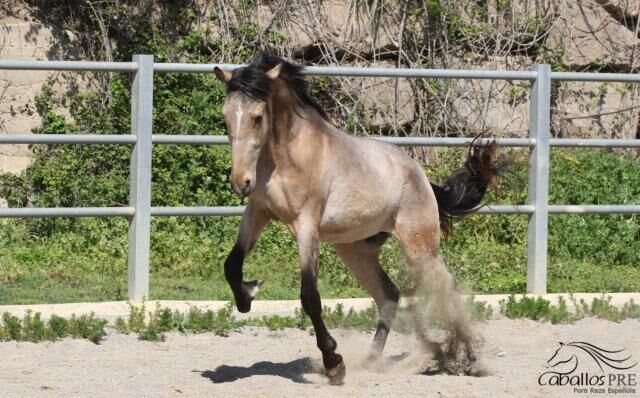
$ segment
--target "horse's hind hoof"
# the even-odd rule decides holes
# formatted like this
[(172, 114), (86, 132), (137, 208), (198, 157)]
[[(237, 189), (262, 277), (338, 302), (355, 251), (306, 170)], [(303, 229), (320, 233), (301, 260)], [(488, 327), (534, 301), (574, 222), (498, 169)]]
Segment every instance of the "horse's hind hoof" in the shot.
[(251, 303), (255, 298), (263, 282), (262, 280), (255, 280), (247, 282), (242, 282), (241, 287), (241, 297), (236, 297), (236, 304), (238, 311), (242, 313), (248, 313), (251, 309)]
[(326, 369), (325, 371), (331, 385), (341, 385), (344, 383), (344, 379), (346, 374), (346, 368), (344, 362), (341, 360), (338, 365), (330, 369)]
[(378, 373), (382, 372), (384, 367), (384, 362), (382, 358), (382, 353), (379, 351), (372, 351), (366, 358), (362, 363), (362, 368), (367, 370), (371, 372)]

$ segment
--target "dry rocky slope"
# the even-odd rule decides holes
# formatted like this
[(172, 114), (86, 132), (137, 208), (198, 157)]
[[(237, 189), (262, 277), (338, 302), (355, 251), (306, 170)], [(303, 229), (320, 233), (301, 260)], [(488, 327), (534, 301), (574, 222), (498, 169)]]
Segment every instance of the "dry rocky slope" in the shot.
[[(248, 21), (262, 34), (278, 34), (278, 51), (291, 58), (321, 64), (333, 63), (346, 66), (419, 67), (526, 70), (535, 62), (547, 62), (559, 70), (637, 73), (640, 62), (640, 3), (636, 0), (520, 0), (479, 2), (446, 0), (426, 3), (441, 4), (441, 8), (416, 8), (415, 2), (377, 0), (370, 2), (348, 0), (300, 1), (260, 1), (248, 10), (239, 0), (225, 1), (194, 0), (200, 26), (205, 26), (211, 35), (226, 36), (235, 27)], [(343, 120), (355, 111), (358, 115), (357, 126), (394, 133), (399, 126), (421, 135), (463, 132), (469, 134), (487, 129), (499, 137), (526, 137), (529, 122), (527, 82), (465, 81), (418, 83), (405, 79), (335, 78), (333, 89), (345, 94), (337, 105), (338, 120)], [(640, 88), (637, 84), (565, 82), (554, 86), (552, 124), (554, 135), (564, 137), (637, 138), (639, 133)], [(38, 20), (27, 2), (14, 0), (11, 7), (0, 6), (0, 60), (84, 59), (86, 53), (74, 48), (74, 33)], [(83, 74), (12, 71), (0, 71), (0, 134), (25, 134), (40, 123), (34, 104), (34, 97), (48, 78), (56, 81), (55, 89), (61, 92), (91, 87)], [(461, 17), (463, 37), (455, 40), (429, 40), (430, 18), (444, 17), (440, 14)], [(0, 170), (18, 172), (29, 163), (26, 147), (4, 145), (0, 150)], [(478, 3), (486, 4), (483, 14), (478, 12)]]

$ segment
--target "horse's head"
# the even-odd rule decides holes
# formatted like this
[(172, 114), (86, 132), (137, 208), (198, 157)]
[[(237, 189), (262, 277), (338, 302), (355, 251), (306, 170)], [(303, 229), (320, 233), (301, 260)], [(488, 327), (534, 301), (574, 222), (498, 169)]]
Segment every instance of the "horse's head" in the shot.
[(231, 181), (234, 191), (241, 196), (249, 196), (256, 185), (256, 169), (260, 153), (267, 140), (272, 124), (271, 99), (271, 84), (280, 74), (283, 64), (279, 63), (266, 70), (254, 64), (236, 70), (232, 73), (216, 67), (214, 71), (217, 78), (226, 84), (228, 93), (221, 112), (226, 122), (231, 146), (232, 166)]
[(546, 367), (551, 368), (570, 362), (576, 359), (575, 353), (573, 353), (571, 349), (569, 349), (567, 345), (560, 341), (558, 348), (551, 357), (547, 360)]

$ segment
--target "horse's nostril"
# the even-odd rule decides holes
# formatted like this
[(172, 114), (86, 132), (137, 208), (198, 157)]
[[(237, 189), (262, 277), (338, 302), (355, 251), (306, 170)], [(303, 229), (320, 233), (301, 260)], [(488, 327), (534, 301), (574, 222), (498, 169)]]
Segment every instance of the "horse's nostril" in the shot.
[(251, 179), (245, 179), (242, 186), (240, 187), (240, 191), (242, 195), (242, 196), (246, 196), (250, 194), (252, 189), (251, 185), (252, 181)]

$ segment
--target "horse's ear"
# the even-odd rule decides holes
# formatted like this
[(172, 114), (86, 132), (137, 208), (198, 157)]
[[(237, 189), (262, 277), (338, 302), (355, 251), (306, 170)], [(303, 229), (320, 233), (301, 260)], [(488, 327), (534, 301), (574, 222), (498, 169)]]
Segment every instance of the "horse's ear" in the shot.
[(282, 70), (284, 64), (282, 63), (280, 63), (268, 71), (266, 73), (269, 79), (273, 80), (277, 78), (280, 74)]
[(232, 73), (227, 71), (225, 71), (216, 66), (214, 69), (214, 72), (216, 76), (220, 81), (224, 83), (228, 83), (231, 79), (232, 77)]

